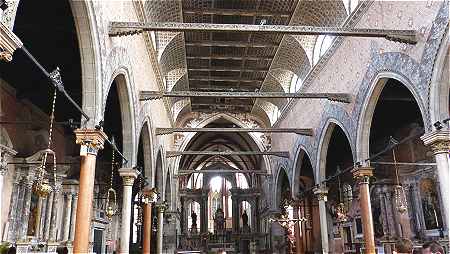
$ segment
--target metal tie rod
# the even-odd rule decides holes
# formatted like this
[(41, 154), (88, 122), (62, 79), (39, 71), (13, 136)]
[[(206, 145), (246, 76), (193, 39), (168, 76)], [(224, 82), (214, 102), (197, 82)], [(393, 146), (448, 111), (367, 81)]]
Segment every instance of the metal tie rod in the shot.
[(295, 93), (273, 92), (240, 92), (236, 91), (224, 92), (209, 92), (187, 91), (174, 91), (170, 92), (148, 91), (140, 91), (140, 101), (161, 99), (165, 97), (211, 97), (234, 98), (284, 98), (307, 99), (327, 99), (331, 101), (335, 101), (345, 103), (351, 103), (351, 95), (347, 93)]
[(56, 68), (53, 72), (49, 73), (35, 58), (26, 48), (27, 47), (23, 46), (20, 49), (24, 52), (41, 71), (49, 80), (55, 88), (57, 88), (59, 92), (61, 92), (81, 114), (85, 117), (86, 121), (89, 121), (90, 119), (89, 117), (73, 99), (67, 92), (64, 87), (64, 85), (62, 81), (60, 73), (59, 68)]
[(285, 128), (156, 128), (156, 135), (163, 135), (172, 134), (178, 132), (182, 133), (185, 132), (210, 133), (208, 132), (230, 133), (228, 132), (235, 133), (246, 133), (250, 132), (271, 133), (293, 133), (301, 135), (309, 136), (313, 136), (313, 129)]
[(216, 156), (214, 155), (223, 156), (227, 156), (240, 155), (244, 156), (263, 155), (270, 155), (287, 158), (289, 157), (289, 152), (272, 152), (268, 151), (264, 152), (258, 151), (167, 151), (166, 153), (166, 157), (168, 158), (180, 156), (185, 155), (203, 155)]
[(178, 175), (186, 175), (196, 173), (200, 174), (211, 173), (221, 173), (225, 174), (242, 173), (248, 174), (246, 173), (253, 174), (264, 175), (268, 175), (267, 172), (260, 170), (238, 170), (240, 169), (232, 170), (227, 170), (229, 169), (221, 170), (207, 170), (203, 169), (201, 170), (182, 170), (178, 171)]
[(139, 34), (148, 31), (183, 32), (233, 32), (256, 33), (282, 34), (303, 35), (324, 35), (337, 36), (360, 37), (371, 37), (384, 38), (388, 40), (405, 43), (413, 44), (417, 44), (417, 32), (413, 30), (383, 29), (357, 28), (331, 27), (298, 26), (280, 25), (260, 25), (238, 24), (223, 24), (201, 23), (162, 22), (109, 22), (109, 36), (125, 36)]

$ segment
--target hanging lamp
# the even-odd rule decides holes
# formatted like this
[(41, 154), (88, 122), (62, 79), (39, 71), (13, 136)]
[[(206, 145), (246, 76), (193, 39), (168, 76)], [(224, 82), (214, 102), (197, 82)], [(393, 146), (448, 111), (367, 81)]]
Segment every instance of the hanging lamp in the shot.
[[(55, 89), (52, 102), (52, 106), (49, 125), (49, 132), (48, 145), (44, 152), (42, 159), (41, 164), (38, 168), (38, 173), (37, 177), (36, 182), (33, 188), (37, 195), (41, 197), (47, 197), (52, 190), (56, 189), (56, 179), (57, 181), (56, 174), (56, 156), (55, 151), (51, 150), (52, 140), (53, 129), (55, 114), (54, 116), (55, 111), (57, 92), (57, 90)], [(53, 170), (54, 186), (53, 189), (50, 185), (48, 177), (46, 175), (47, 159), (50, 154), (53, 158)]]
[(337, 221), (340, 223), (343, 223), (348, 221), (347, 210), (345, 205), (343, 202), (342, 191), (341, 187), (340, 172), (340, 167), (338, 166), (337, 170), (338, 176), (338, 180), (339, 202), (336, 208)]
[[(113, 148), (112, 152), (111, 171), (110, 182), (110, 186), (108, 190), (107, 189), (106, 208), (105, 213), (109, 220), (112, 220), (112, 217), (116, 214), (118, 210), (117, 203), (117, 194), (114, 188), (113, 187), (114, 171), (115, 163), (115, 152)], [(111, 143), (115, 144), (114, 137), (112, 137)]]

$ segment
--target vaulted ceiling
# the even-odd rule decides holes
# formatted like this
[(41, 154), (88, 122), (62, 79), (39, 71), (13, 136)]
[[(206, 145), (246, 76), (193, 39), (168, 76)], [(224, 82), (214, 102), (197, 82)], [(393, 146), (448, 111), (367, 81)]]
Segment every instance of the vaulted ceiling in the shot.
[[(234, 32), (206, 32), (155, 32), (155, 38), (159, 61), (168, 91), (265, 91), (288, 92), (293, 77), (297, 77), (302, 81), (312, 67), (312, 57), (317, 36), (295, 36), (289, 35)], [(145, 7), (148, 21), (161, 22), (208, 23), (221, 24), (252, 24), (324, 26), (340, 26), (348, 15), (343, 1), (252, 0), (148, 0)], [(287, 99), (203, 98), (171, 99), (175, 119), (179, 112), (193, 111), (209, 112), (223, 111), (241, 113), (251, 113), (265, 117), (276, 108), (280, 110), (287, 103)]]

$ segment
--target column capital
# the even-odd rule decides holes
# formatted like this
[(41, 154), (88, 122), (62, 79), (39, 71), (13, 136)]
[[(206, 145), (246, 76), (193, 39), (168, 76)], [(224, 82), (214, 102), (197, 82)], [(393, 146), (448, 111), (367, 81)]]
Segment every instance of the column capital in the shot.
[(318, 186), (316, 186), (313, 190), (314, 195), (316, 195), (317, 199), (320, 201), (325, 201), (326, 203), (327, 199), (328, 189), (326, 186), (322, 185)]
[(144, 201), (143, 201), (145, 204), (154, 203), (156, 202), (158, 197), (158, 193), (156, 188), (147, 188), (143, 190)]
[(119, 175), (123, 178), (123, 185), (127, 186), (131, 186), (134, 184), (134, 180), (136, 179), (138, 175), (138, 171), (136, 169), (130, 168), (122, 168), (117, 171), (119, 171)]
[(76, 138), (76, 144), (78, 144), (82, 146), (80, 153), (82, 155), (91, 154), (96, 155), (98, 151), (104, 148), (104, 143), (107, 138), (108, 138), (106, 134), (101, 130), (93, 129), (78, 129), (74, 131)]
[(421, 136), (421, 138), (425, 145), (430, 147), (434, 154), (449, 153), (450, 149), (450, 130), (436, 130), (431, 132), (424, 134), (426, 135)]
[(373, 172), (374, 168), (373, 167), (361, 166), (360, 167), (356, 167), (351, 171), (353, 175), (353, 178), (361, 183), (369, 183), (369, 178), (373, 176)]
[(4, 61), (9, 62), (12, 60), (12, 56), (15, 50), (22, 47), (23, 45), (19, 38), (5, 25), (2, 23), (0, 23), (0, 46), (1, 50), (0, 55), (0, 60)]
[(6, 174), (7, 170), (7, 166), (10, 159), (17, 154), (17, 151), (13, 150), (14, 149), (7, 147), (9, 146), (1, 145), (0, 143), (0, 174), (2, 175)]

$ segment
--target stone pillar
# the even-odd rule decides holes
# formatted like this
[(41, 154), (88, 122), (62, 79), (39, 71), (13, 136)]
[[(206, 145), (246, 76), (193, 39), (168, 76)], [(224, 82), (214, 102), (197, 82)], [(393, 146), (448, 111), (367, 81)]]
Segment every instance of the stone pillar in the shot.
[(48, 241), (50, 237), (51, 218), (53, 207), (54, 201), (53, 203), (54, 196), (54, 192), (50, 192), (47, 198), (46, 214), (45, 218), (44, 231), (44, 235), (43, 239), (46, 241)]
[(40, 220), (39, 225), (38, 239), (43, 241), (44, 240), (46, 216), (47, 206), (48, 201), (47, 199), (48, 197), (44, 198), (42, 198), (42, 203)]
[(119, 174), (123, 180), (123, 192), (122, 211), (121, 215), (122, 217), (121, 223), (122, 223), (120, 231), (120, 253), (129, 253), (130, 233), (131, 216), (132, 208), (132, 192), (134, 181), (137, 177), (138, 173), (135, 169), (127, 168), (123, 168), (119, 170)]
[(202, 233), (206, 233), (208, 230), (208, 197), (203, 195), (202, 194), (201, 201), (200, 211), (200, 215), (198, 218), (200, 221), (200, 232)]
[(156, 254), (162, 254), (163, 246), (163, 235), (164, 213), (166, 208), (167, 208), (165, 204), (159, 204), (157, 207), (158, 216), (157, 219), (158, 224), (157, 231), (157, 243)]
[(13, 186), (13, 190), (11, 194), (10, 207), (10, 209), (8, 215), (8, 223), (9, 225), (8, 230), (8, 234), (7, 238), (9, 242), (14, 242), (15, 240), (15, 228), (18, 205), (18, 201), (20, 188), (20, 182), (22, 178), (22, 175), (18, 172), (16, 171), (15, 181), (14, 182)]
[(72, 196), (72, 206), (71, 217), (70, 222), (71, 220), (70, 226), (69, 239), (72, 243), (74, 241), (75, 233), (76, 213), (78, 201), (78, 194), (74, 193)]
[(60, 197), (61, 189), (61, 183), (56, 183), (57, 186), (56, 187), (54, 191), (53, 202), (51, 212), (51, 217), (50, 230), (49, 241), (54, 242), (57, 240), (57, 230), (58, 210), (58, 205)]
[(81, 158), (81, 162), (79, 186), (79, 200), (76, 212), (77, 219), (75, 224), (74, 253), (89, 253), (89, 245), (91, 222), (91, 217), (93, 201), (93, 196), (95, 176), (96, 157), (98, 150), (103, 148), (105, 139), (107, 139), (106, 135), (102, 130), (82, 129), (75, 130), (76, 139), (76, 143), (81, 145), (80, 154)]
[(2, 240), (3, 234), (3, 224), (1, 221), (2, 216), (3, 212), (4, 203), (2, 199), (3, 195), (2, 194), (3, 192), (4, 176), (7, 172), (8, 168), (8, 163), (10, 159), (12, 159), (13, 156), (17, 154), (17, 152), (10, 148), (6, 146), (0, 144), (0, 241)]
[(444, 219), (447, 226), (447, 231), (450, 232), (450, 166), (450, 160), (449, 156), (450, 146), (450, 130), (436, 130), (421, 137), (421, 138), (426, 146), (429, 146), (434, 154), (437, 166), (437, 170), (439, 182), (439, 186), (441, 191), (441, 195), (444, 211)]
[(66, 199), (65, 205), (65, 209), (63, 223), (63, 235), (62, 239), (65, 243), (66, 242), (69, 240), (70, 226), (71, 217), (72, 205), (72, 194), (70, 193), (65, 193), (65, 201)]
[(373, 176), (373, 168), (369, 167), (358, 167), (352, 171), (354, 179), (356, 180), (359, 186), (359, 199), (361, 216), (365, 247), (365, 253), (375, 253), (375, 247), (374, 230), (372, 212), (371, 207), (369, 187), (369, 178)]
[(232, 199), (232, 224), (234, 234), (239, 232), (239, 219), (240, 217), (238, 205), (238, 199), (233, 194)]
[(31, 200), (33, 189), (32, 190), (35, 176), (33, 171), (29, 169), (28, 175), (26, 179), (24, 200), (23, 201), (23, 210), (22, 214), (19, 215), (21, 219), (19, 220), (20, 222), (19, 238), (21, 242), (23, 242), (27, 240), (28, 223), (29, 222), (30, 212)]
[(319, 214), (320, 224), (321, 234), (322, 252), (325, 253), (329, 253), (328, 233), (327, 216), (326, 204), (328, 191), (326, 187), (322, 186), (315, 189), (314, 188), (314, 193), (317, 197), (319, 205)]
[[(302, 237), (301, 232), (301, 228), (300, 226), (301, 222), (299, 221), (295, 223), (294, 227), (294, 231), (296, 242), (295, 241), (296, 248), (296, 252), (297, 254), (301, 254), (304, 253), (304, 249)], [(293, 208), (293, 219), (300, 219), (299, 213), (300, 203), (299, 201), (298, 201), (294, 203)]]
[(144, 190), (144, 194), (143, 221), (143, 254), (150, 254), (151, 248), (152, 223), (152, 204), (157, 198), (157, 194), (155, 189), (150, 189), (152, 190)]
[(36, 226), (35, 237), (39, 239), (40, 233), (40, 229), (42, 225), (41, 222), (42, 211), (43, 211), (44, 198), (39, 196), (38, 199), (37, 209), (36, 220)]

